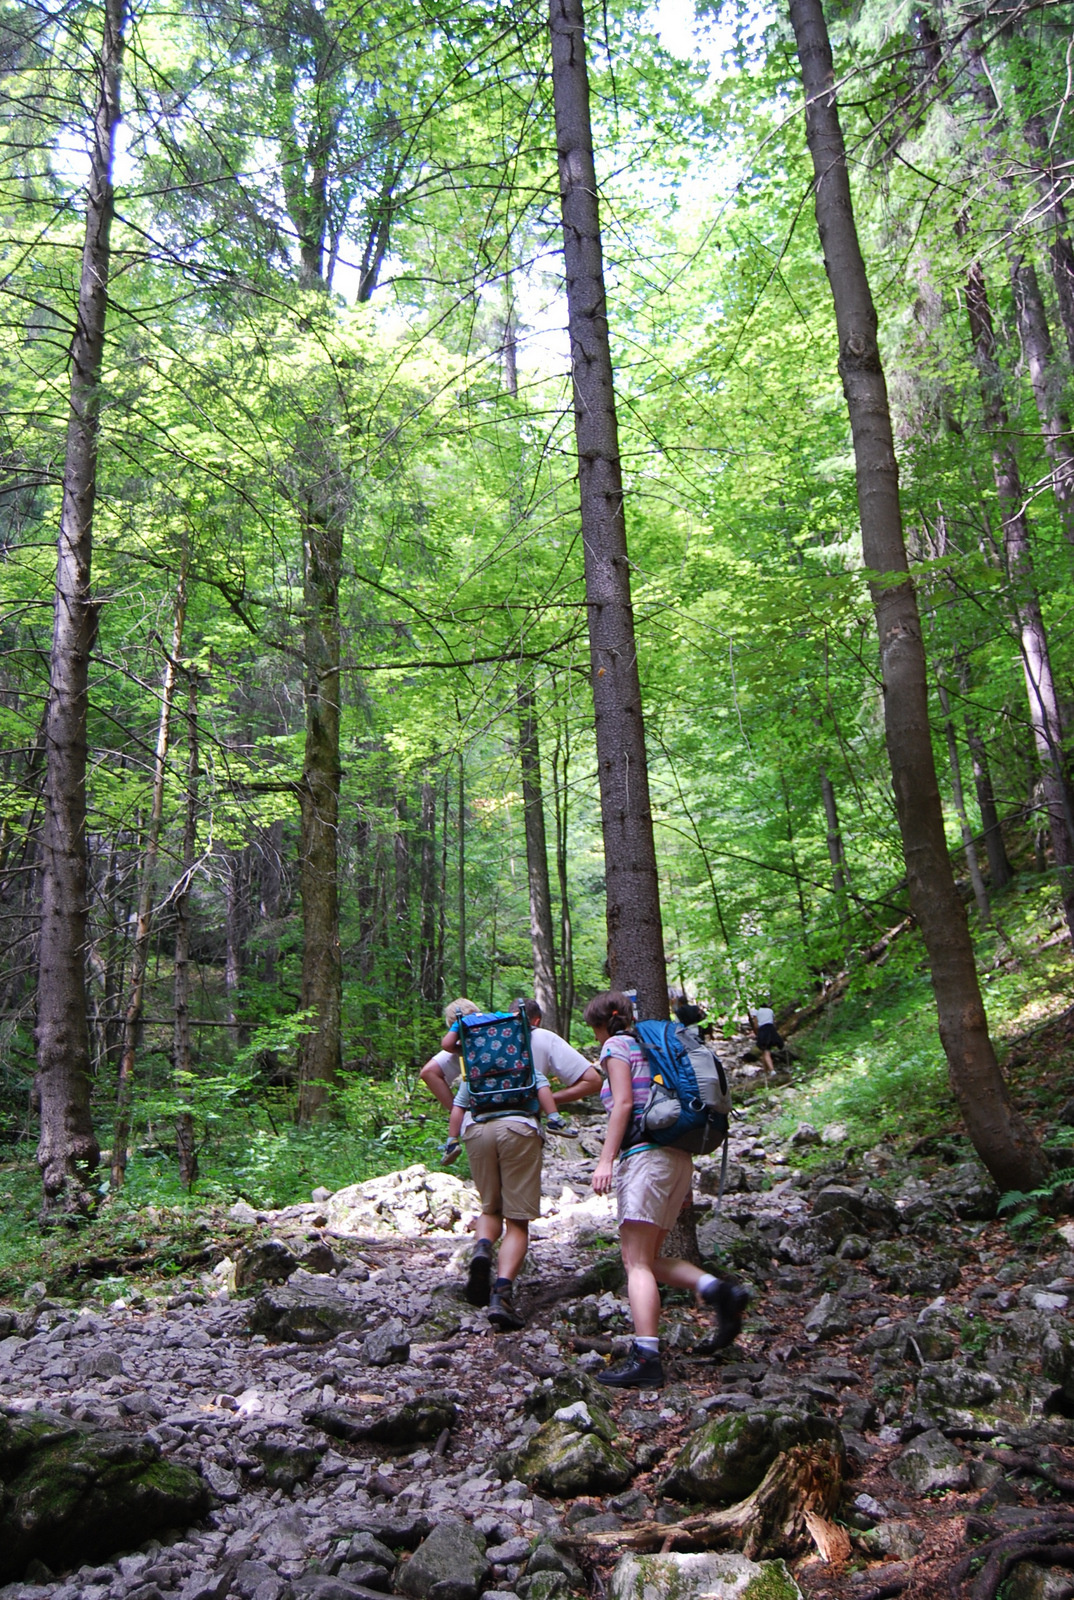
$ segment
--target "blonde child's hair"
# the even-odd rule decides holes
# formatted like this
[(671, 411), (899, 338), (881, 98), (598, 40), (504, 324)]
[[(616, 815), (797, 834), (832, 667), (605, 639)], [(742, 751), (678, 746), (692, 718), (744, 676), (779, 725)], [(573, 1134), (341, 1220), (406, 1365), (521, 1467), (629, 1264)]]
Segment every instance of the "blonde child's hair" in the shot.
[(451, 1028), (461, 1017), (478, 1013), (481, 1007), (466, 997), (460, 997), (449, 1002), (445, 1009), (444, 1017), (447, 1027)]

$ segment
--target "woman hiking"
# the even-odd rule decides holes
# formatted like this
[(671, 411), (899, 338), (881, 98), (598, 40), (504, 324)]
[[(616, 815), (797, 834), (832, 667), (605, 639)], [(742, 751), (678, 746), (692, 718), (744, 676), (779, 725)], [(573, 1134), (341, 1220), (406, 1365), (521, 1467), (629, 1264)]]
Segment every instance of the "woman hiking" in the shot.
[(622, 1365), (597, 1374), (597, 1381), (613, 1387), (661, 1387), (664, 1381), (659, 1342), (660, 1284), (693, 1290), (700, 1304), (714, 1310), (719, 1321), (715, 1349), (725, 1348), (737, 1338), (749, 1297), (745, 1289), (730, 1280), (717, 1278), (684, 1260), (659, 1257), (659, 1251), (692, 1189), (692, 1156), (683, 1149), (649, 1143), (636, 1131), (635, 1113), (644, 1107), (651, 1087), (649, 1064), (633, 1033), (633, 1007), (628, 995), (611, 990), (594, 996), (583, 1014), (600, 1047), (600, 1064), (607, 1076), (600, 1095), (611, 1116), (593, 1180), (594, 1192), (608, 1193), (616, 1187), (621, 1253), (627, 1276), (627, 1291), (635, 1333), (631, 1355)]

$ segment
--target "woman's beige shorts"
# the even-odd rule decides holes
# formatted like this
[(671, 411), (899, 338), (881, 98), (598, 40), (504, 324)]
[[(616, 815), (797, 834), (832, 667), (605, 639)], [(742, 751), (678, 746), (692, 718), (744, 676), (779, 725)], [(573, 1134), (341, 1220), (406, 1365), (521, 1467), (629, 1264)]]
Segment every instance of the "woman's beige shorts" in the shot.
[(650, 1148), (620, 1158), (617, 1173), (618, 1222), (631, 1221), (651, 1223), (664, 1230), (672, 1229), (692, 1186), (692, 1157), (688, 1152), (673, 1148)]
[(463, 1135), (473, 1180), (479, 1192), (483, 1214), (519, 1221), (536, 1219), (540, 1214), (543, 1141), (538, 1131), (514, 1120), (504, 1118), (485, 1123), (472, 1123)]

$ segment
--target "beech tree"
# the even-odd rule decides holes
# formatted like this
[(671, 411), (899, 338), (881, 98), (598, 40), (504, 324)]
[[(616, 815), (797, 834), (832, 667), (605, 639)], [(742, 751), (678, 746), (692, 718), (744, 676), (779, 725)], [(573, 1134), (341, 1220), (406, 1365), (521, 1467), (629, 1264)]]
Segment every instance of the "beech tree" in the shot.
[(820, 0), (789, 0), (805, 95), (806, 135), (813, 166), (816, 219), (837, 320), (840, 369), (853, 437), (864, 561), (869, 571), (880, 649), (886, 735), (912, 906), (925, 940), (952, 1089), (977, 1152), (1001, 1189), (1028, 1188), (1044, 1180), (1049, 1164), (1011, 1100), (990, 1039), (964, 907), (956, 889), (947, 848), (928, 719), (926, 664), (920, 619), (903, 536), (897, 464), (884, 372), (877, 340), (877, 318), (856, 227), (827, 26)]

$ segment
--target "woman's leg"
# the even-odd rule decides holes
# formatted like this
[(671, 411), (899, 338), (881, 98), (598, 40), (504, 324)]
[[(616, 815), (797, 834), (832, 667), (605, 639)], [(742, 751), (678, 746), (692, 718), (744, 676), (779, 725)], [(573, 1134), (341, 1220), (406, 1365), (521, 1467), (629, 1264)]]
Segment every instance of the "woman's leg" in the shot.
[(634, 1221), (625, 1221), (620, 1224), (620, 1241), (621, 1253), (627, 1276), (627, 1292), (636, 1337), (657, 1337), (661, 1306), (655, 1270), (655, 1258), (667, 1232), (654, 1224)]

